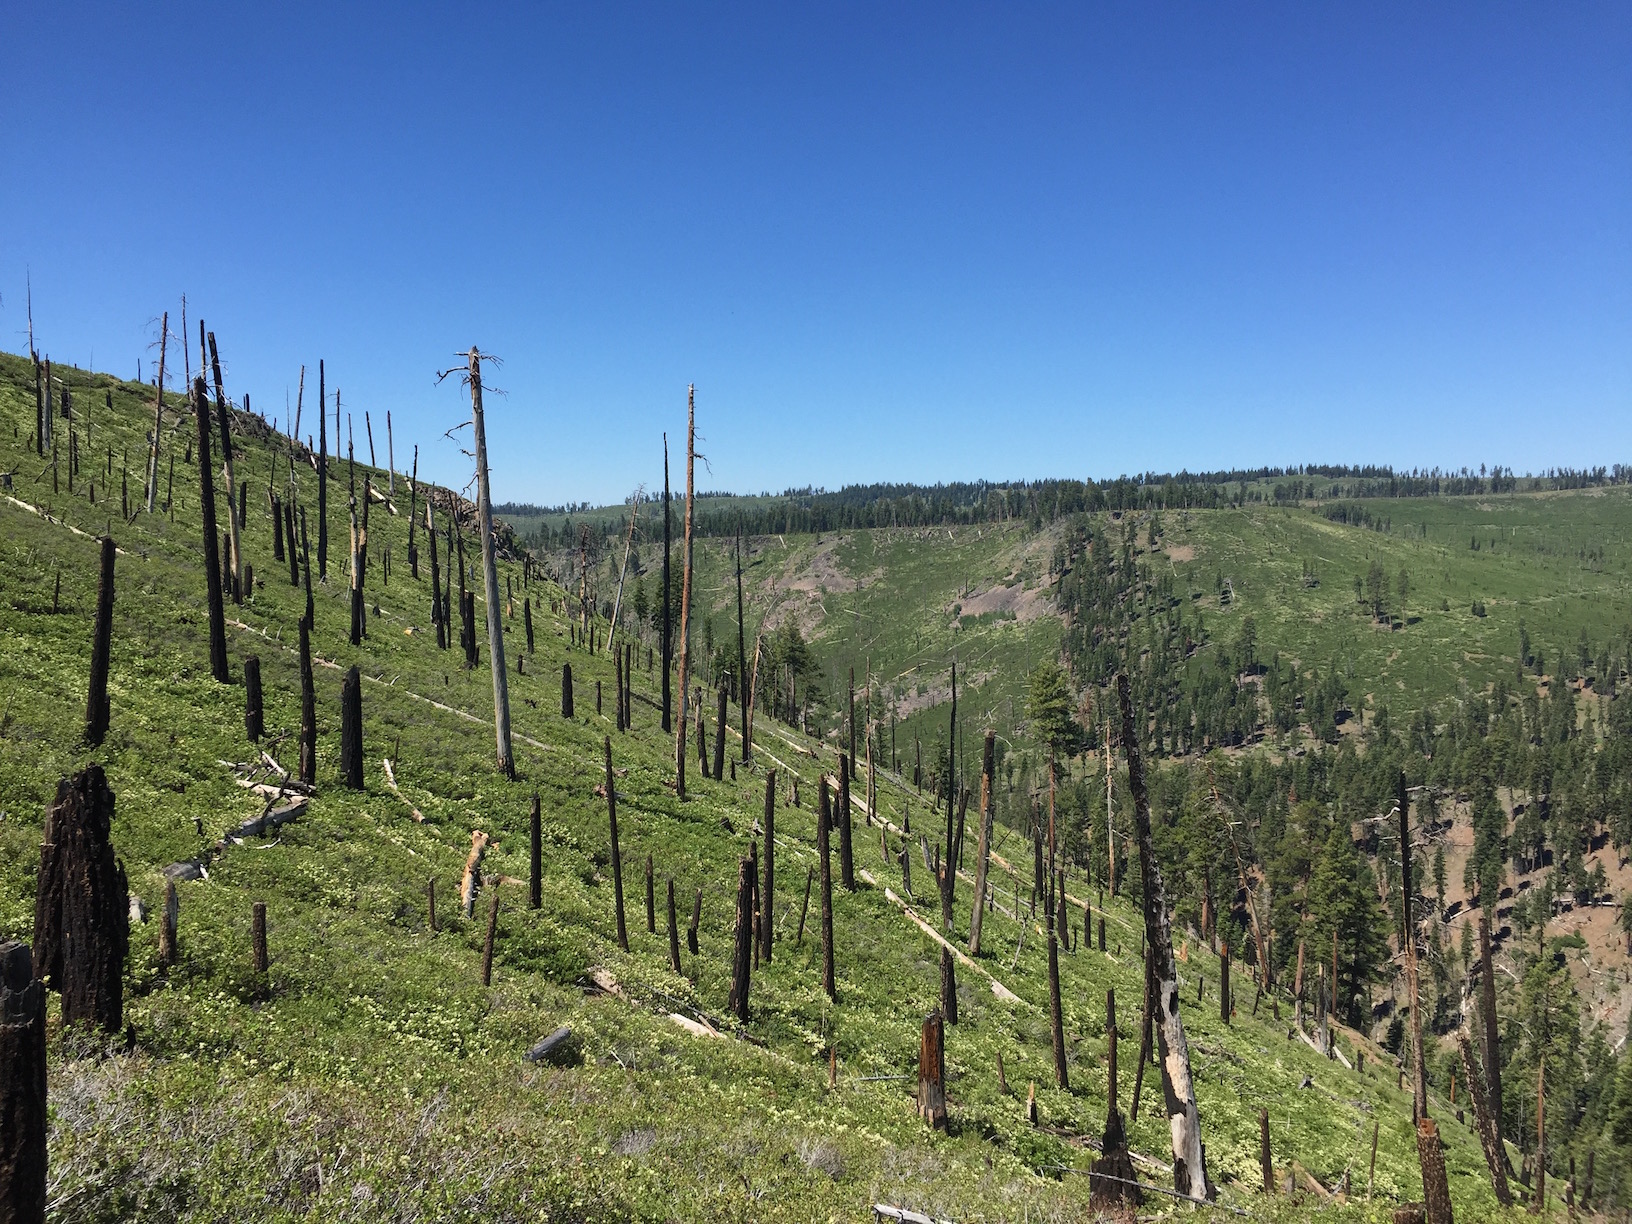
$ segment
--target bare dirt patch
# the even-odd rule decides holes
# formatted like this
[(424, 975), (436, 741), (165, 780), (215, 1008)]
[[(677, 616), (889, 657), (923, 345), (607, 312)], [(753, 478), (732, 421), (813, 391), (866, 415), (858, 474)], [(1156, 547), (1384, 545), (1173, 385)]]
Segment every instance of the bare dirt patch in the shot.
[(1040, 585), (1029, 588), (1015, 580), (1010, 586), (999, 585), (966, 597), (958, 601), (961, 616), (978, 616), (990, 613), (1013, 613), (1017, 620), (1023, 622), (1034, 620), (1047, 614), (1051, 607), (1047, 587)]
[(1168, 545), (1166, 552), (1173, 563), (1194, 561), (1196, 553), (1194, 546), (1190, 545)]

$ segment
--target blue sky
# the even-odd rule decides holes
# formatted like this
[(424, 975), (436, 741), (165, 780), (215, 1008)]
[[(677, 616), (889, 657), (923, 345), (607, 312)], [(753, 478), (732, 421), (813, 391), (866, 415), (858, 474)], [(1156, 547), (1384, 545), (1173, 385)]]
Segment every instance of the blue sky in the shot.
[(426, 472), (453, 481), (465, 463), (441, 432), (463, 417), (458, 389), (432, 377), (472, 343), (504, 357), (489, 426), (499, 495), (542, 502), (614, 500), (660, 481), (660, 430), (683, 447), (686, 384), (696, 383), (705, 487), (745, 490), (858, 481), (1080, 476), (1307, 461), (1541, 467), (1632, 460), (1632, 5), (1138, 5), (936, 5), (472, 7), (19, 5), (7, 15), (8, 66), (0, 94), (0, 346), (23, 349), (26, 272), (41, 344), (53, 357), (133, 375), (160, 312), (187, 300), (219, 336), (232, 389), (273, 416), (322, 357), (349, 410), (393, 411), (401, 455), (418, 440)]

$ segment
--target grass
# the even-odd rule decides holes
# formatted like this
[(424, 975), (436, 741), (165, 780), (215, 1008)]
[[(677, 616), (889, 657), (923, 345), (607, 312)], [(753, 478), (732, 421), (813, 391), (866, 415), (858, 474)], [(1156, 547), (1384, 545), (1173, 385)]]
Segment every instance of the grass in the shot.
[[(53, 1219), (851, 1219), (883, 1200), (961, 1220), (1083, 1218), (1090, 1140), (1103, 1124), (1104, 991), (1119, 993), (1124, 1093), (1131, 1083), (1139, 985), (1134, 910), (1111, 901), (1112, 956), (1083, 948), (1060, 958), (1073, 1089), (1052, 1087), (1044, 946), (1035, 926), (994, 911), (981, 964), (1023, 1000), (1006, 1005), (968, 968), (959, 972), (961, 1023), (948, 1034), (952, 1131), (932, 1134), (915, 1118), (909, 1079), (915, 1065), (920, 1021), (938, 999), (938, 949), (884, 893), (902, 882), (880, 862), (876, 827), (856, 826), (856, 858), (879, 882), (835, 897), (838, 1004), (821, 994), (815, 917), (795, 940), (805, 868), (814, 862), (811, 808), (818, 768), (835, 768), (833, 749), (766, 726), (755, 766), (720, 784), (693, 778), (684, 803), (671, 790), (672, 744), (657, 728), (655, 674), (637, 672), (634, 732), (612, 729), (609, 660), (571, 649), (542, 583), (537, 652), (516, 676), (522, 618), (507, 619), (519, 776), (508, 782), (492, 766), (490, 678), (435, 647), (425, 583), (407, 577), (405, 520), (375, 511), (370, 555), (394, 554), (390, 586), (370, 572), (370, 638), (352, 649), (338, 564), (315, 601), (319, 724), (319, 796), (276, 840), (232, 845), (203, 880), (181, 883), (181, 964), (159, 972), (155, 923), (134, 929), (127, 979), (128, 1041), (52, 1031)], [(91, 753), (78, 744), (94, 597), (94, 540), (108, 518), (101, 479), (97, 506), (35, 477), (31, 375), (21, 360), (0, 357), (0, 469), (16, 472), (16, 499), (50, 508), (56, 522), (0, 500), (0, 938), (29, 937), (43, 812), (59, 777), (97, 760), (119, 798), (113, 838), (136, 893), (155, 906), (165, 864), (190, 856), (262, 808), (220, 762), (246, 760), (241, 689), (209, 678), (194, 469), (177, 462), (176, 521), (143, 515), (113, 531), (120, 544), (108, 742)], [(1362, 1077), (1320, 1057), (1269, 1019), (1269, 1004), (1227, 1026), (1217, 1018), (1216, 967), (1197, 951), (1184, 967), (1186, 1009), (1211, 1172), (1226, 1201), (1261, 1217), (1306, 1218), (1314, 1202), (1257, 1197), (1257, 1108), (1270, 1109), (1276, 1153), (1330, 1184), (1359, 1165), (1374, 1119), (1381, 1124), (1374, 1202), (1325, 1209), (1335, 1218), (1385, 1220), (1393, 1199), (1418, 1195), (1408, 1098), (1373, 1060)], [(993, 709), (1048, 622), (991, 621), (957, 628), (941, 611), (973, 573), (1010, 574), (1024, 533), (966, 531), (955, 537), (962, 577), (920, 539), (856, 533), (830, 543), (842, 570), (888, 575), (826, 604), (858, 627), (827, 641), (838, 658), (869, 653), (905, 686), (905, 659), (958, 646), (972, 671), (991, 670), (976, 707)], [(667, 1014), (724, 1015), (732, 934), (731, 890), (772, 766), (800, 777), (804, 807), (779, 809), (776, 956), (755, 975), (747, 1040), (692, 1037)], [(290, 648), (304, 596), (273, 563), (264, 494), (271, 442), (247, 440), (237, 472), (253, 481), (245, 545), (260, 582), (228, 633), (234, 675), (250, 652), (261, 656), (271, 752), (291, 761), (299, 682)], [(452, 899), (473, 828), (496, 837), (487, 869), (516, 879), (527, 874), (526, 812), (536, 791), (544, 814), (543, 907), (527, 910), (523, 887), (502, 882), (494, 986), (479, 985), (484, 900), (468, 922)], [(656, 934), (645, 931), (642, 875), (646, 854), (686, 900), (702, 887), (701, 953), (670, 972), (661, 903)], [(139, 450), (148, 418), (140, 387), (65, 370), (91, 408), (93, 447)], [(605, 735), (614, 737), (631, 950), (614, 943), (605, 803), (594, 795)], [(354, 662), (364, 671), (367, 789), (349, 793), (337, 783), (339, 677)], [(1475, 1138), (1443, 1109), (1454, 1196), (1465, 1219), (1491, 1214)], [(525, 1063), (522, 1052), (561, 1023), (573, 1025), (581, 1062), (561, 1068)], [(249, 912), (256, 899), (268, 903), (272, 969), (264, 983), (250, 971)], [(1132, 1147), (1159, 1159), (1168, 1143), (1150, 1081)], [(570, 659), (577, 681), (577, 719), (559, 717), (559, 672)], [(579, 981), (591, 965), (610, 971), (624, 995), (586, 992)], [(923, 802), (886, 782), (881, 805), (893, 819)], [(426, 929), (423, 890), (436, 877), (442, 930)], [(1043, 1126), (1025, 1124), (1024, 1085), (1036, 1081)], [(384, 786), (383, 757), (391, 756), (404, 800)], [(309, 520), (316, 502), (309, 469), (299, 473)], [(839, 1086), (827, 1088), (828, 1046), (837, 1049)], [(594, 714), (594, 682), (606, 685), (608, 717)], [(967, 882), (956, 901), (960, 933), (971, 903)], [(1196, 976), (1209, 978), (1207, 1000), (1193, 1004)]]

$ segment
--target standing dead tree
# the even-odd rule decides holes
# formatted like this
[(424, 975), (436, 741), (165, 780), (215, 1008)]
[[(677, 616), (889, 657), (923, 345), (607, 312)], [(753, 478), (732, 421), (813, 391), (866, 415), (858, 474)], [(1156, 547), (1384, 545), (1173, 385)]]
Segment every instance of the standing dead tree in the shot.
[(325, 370), (324, 360), (319, 361), (319, 399), (318, 406), (319, 428), (319, 445), (317, 465), (318, 485), (318, 574), (320, 583), (326, 582), (326, 567), (328, 551), (327, 507), (328, 503), (327, 483), (328, 479), (327, 464), (328, 457)]
[(1201, 1141), (1200, 1124), (1185, 1033), (1179, 1009), (1179, 988), (1172, 944), (1170, 918), (1160, 868), (1155, 854), (1139, 736), (1133, 713), (1128, 678), (1124, 672), (1117, 677), (1118, 696), (1141, 865), (1146, 943), (1150, 953), (1154, 976), (1152, 995), (1156, 1034), (1161, 1048), (1164, 1100), (1172, 1140), (1174, 1187), (1179, 1193), (1211, 1200), (1215, 1192), (1207, 1177)]
[[(229, 524), (230, 554), (230, 569), (232, 581), (231, 595), (235, 603), (241, 603), (244, 596), (243, 583), (244, 574), (240, 536), (240, 517), (234, 473), (234, 456), (231, 437), (230, 409), (224, 394), (224, 387), (214, 333), (210, 332), (207, 337), (212, 375), (215, 387), (217, 424), (220, 432)], [(205, 324), (200, 320), (201, 334)]]
[(744, 857), (739, 862), (731, 987), (728, 1006), (739, 1022), (746, 1024), (749, 1012), (749, 994), (752, 958), (754, 872), (752, 859)]
[(612, 651), (619, 618), (622, 592), (624, 588), (640, 504), (644, 490), (644, 485), (637, 487), (631, 499), (631, 512), (624, 556), (620, 570), (618, 583), (606, 643), (607, 650)]
[(100, 542), (100, 564), (97, 608), (93, 634), (92, 653), (87, 699), (84, 741), (87, 746), (97, 746), (103, 742), (110, 723), (108, 688), (114, 595), (114, 570), (116, 550), (114, 539), (105, 535)]
[(663, 436), (664, 466), (664, 492), (663, 496), (664, 518), (664, 546), (662, 568), (662, 604), (661, 637), (662, 655), (661, 698), (662, 706), (661, 727), (664, 733), (672, 732), (671, 712), (672, 622), (671, 549), (672, 524), (669, 461), (666, 432)]
[(680, 614), (680, 646), (678, 668), (679, 699), (675, 757), (677, 798), (685, 800), (685, 767), (688, 696), (689, 644), (693, 546), (695, 434), (694, 384), (688, 387), (688, 415), (686, 481), (686, 504), (683, 541), (683, 575)]
[(608, 735), (604, 740), (604, 785), (608, 811), (611, 860), (614, 888), (616, 935), (619, 947), (627, 952), (628, 948), (618, 826), (616, 804), (615, 777), (612, 763), (611, 740)]
[(210, 451), (211, 426), (205, 381), (201, 373), (192, 383), (192, 405), (196, 422), (204, 561), (207, 589), (211, 668), (214, 679), (221, 684), (231, 683), (226, 642), (221, 569), (215, 508), (215, 491)]
[(157, 482), (163, 418), (163, 391), (167, 350), (168, 328), (168, 312), (164, 311), (161, 323), (159, 368), (155, 388), (154, 422), (147, 467), (146, 512), (151, 514), (155, 511)]
[(979, 957), (983, 914), (985, 909), (990, 855), (990, 842), (994, 803), (995, 731), (988, 729), (984, 738), (979, 817), (980, 821), (977, 844), (974, 897), (970, 919), (969, 948), (971, 957)]
[(823, 988), (830, 1001), (836, 1001), (836, 987), (834, 961), (832, 907), (832, 883), (830, 843), (831, 809), (825, 774), (820, 780), (817, 831), (817, 848), (820, 880), (821, 930), (823, 965)]
[[(474, 453), (478, 491), (477, 518), (481, 540), (490, 664), (493, 691), (497, 764), (507, 776), (514, 777), (515, 769), (512, 748), (507, 674), (505, 667), (502, 616), (493, 532), (491, 488), (487, 450), (480, 364), (484, 359), (492, 363), (498, 359), (481, 354), (474, 345), (468, 353), (468, 364), (463, 375), (471, 394)], [(473, 622), (473, 607), (466, 619)]]
[(101, 766), (95, 765), (60, 781), (55, 802), (48, 808), (37, 883), (34, 938), (34, 975), (61, 994), (63, 1024), (87, 1023), (115, 1033), (123, 1024), (123, 968), (128, 949), (129, 896), (125, 873), (114, 857), (109, 834), (116, 801)]
[(741, 763), (747, 765), (751, 759), (752, 734), (750, 720), (752, 678), (748, 673), (746, 656), (740, 522), (736, 540), (735, 572), (737, 601), (738, 655), (738, 673), (736, 684), (741, 724)]

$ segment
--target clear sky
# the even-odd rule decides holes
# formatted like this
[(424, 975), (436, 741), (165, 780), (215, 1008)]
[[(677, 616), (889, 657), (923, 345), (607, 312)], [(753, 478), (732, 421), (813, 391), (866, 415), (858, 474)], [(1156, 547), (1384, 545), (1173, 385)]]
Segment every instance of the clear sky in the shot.
[(660, 481), (660, 430), (683, 452), (686, 384), (696, 383), (703, 487), (748, 491), (878, 480), (1004, 479), (1303, 462), (1544, 466), (1632, 461), (1632, 4), (916, 4), (570, 7), (19, 4), (7, 10), (0, 104), (0, 347), (23, 350), (26, 272), (41, 346), (54, 357), (133, 376), (162, 309), (205, 316), (229, 366), (229, 390), (280, 417), (304, 362), (311, 388), (320, 356), (350, 410), (393, 411), (400, 447), (419, 440), (424, 470), (446, 481), (468, 466), (440, 433), (463, 416), (459, 389), (432, 376), (473, 343), (504, 358), (489, 420), (498, 495), (547, 503), (614, 500)]

